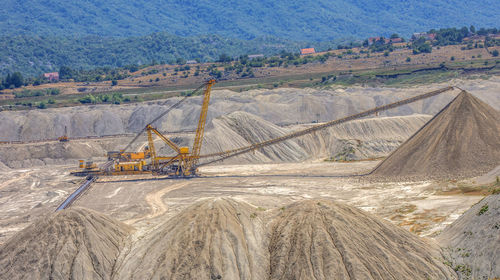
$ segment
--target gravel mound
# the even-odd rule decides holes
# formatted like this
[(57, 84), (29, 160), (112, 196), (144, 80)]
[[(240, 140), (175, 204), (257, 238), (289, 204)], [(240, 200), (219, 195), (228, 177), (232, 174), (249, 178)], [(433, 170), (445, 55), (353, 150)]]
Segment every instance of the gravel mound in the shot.
[(126, 225), (93, 211), (81, 208), (75, 208), (61, 211), (39, 220), (19, 233), (0, 247), (0, 274), (2, 279), (110, 279), (114, 264), (125, 239), (132, 229)]
[(348, 206), (327, 201), (303, 201), (272, 211), (266, 211), (233, 199), (220, 198), (206, 200), (189, 207), (167, 222), (139, 239), (125, 259), (118, 266), (117, 278), (148, 279), (455, 279), (456, 275), (450, 268), (442, 263), (439, 247), (361, 210)]
[(455, 275), (451, 269), (442, 263), (440, 253), (436, 246), (412, 234), (368, 213), (353, 207), (328, 201), (304, 201), (290, 205), (274, 220), (269, 248), (270, 256), (270, 279), (455, 279)]
[(482, 101), (467, 92), (462, 92), (448, 105), (421, 129), (373, 170), (372, 174), (376, 176), (453, 178), (470, 177), (486, 173), (500, 164), (500, 113)]
[(500, 279), (500, 194), (488, 196), (465, 213), (453, 223), (444, 229), (442, 233), (436, 238), (439, 244), (446, 249), (448, 263), (458, 272), (461, 279)]
[(298, 202), (282, 208), (268, 211), (231, 198), (205, 199), (188, 207), (172, 218), (148, 231), (142, 231), (132, 235), (130, 227), (92, 211), (79, 208), (59, 212), (30, 226), (0, 247), (0, 275), (5, 279), (190, 279), (457, 279), (451, 267), (444, 265), (439, 247), (430, 241), (422, 239), (375, 216), (353, 207), (322, 200), (309, 200)]
[(252, 214), (255, 209), (248, 204), (229, 199), (204, 200), (188, 208), (137, 242), (125, 262), (121, 264), (116, 279), (246, 279), (267, 279), (268, 255), (265, 244), (264, 228), (259, 219)]

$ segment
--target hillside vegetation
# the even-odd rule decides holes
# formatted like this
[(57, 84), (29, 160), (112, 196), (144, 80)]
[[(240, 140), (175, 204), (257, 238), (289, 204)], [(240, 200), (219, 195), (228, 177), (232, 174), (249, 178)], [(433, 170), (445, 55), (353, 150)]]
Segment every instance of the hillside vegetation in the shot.
[(82, 68), (87, 69), (102, 66), (120, 67), (134, 64), (139, 65), (154, 63), (179, 63), (178, 59), (183, 61), (193, 59), (201, 61), (213, 61), (218, 59), (220, 55), (225, 54), (232, 56), (237, 56), (245, 54), (260, 53), (267, 55), (279, 53), (281, 51), (292, 51), (297, 52), (303, 43), (294, 42), (287, 40), (268, 37), (250, 40), (230, 39), (218, 35), (189, 37), (182, 37), (164, 33), (156, 33), (151, 35), (138, 37), (120, 38), (93, 36), (76, 37), (24, 35), (0, 37), (0, 74), (4, 74), (19, 71), (26, 75), (37, 75), (43, 72), (58, 71), (60, 66), (69, 66), (73, 68)]
[(444, 26), (464, 26), (475, 25), (493, 27), (499, 25), (498, 12), (500, 8), (500, 1), (492, 0), (463, 1), (457, 0), (420, 0), (398, 1), (391, 0), (369, 1), (322, 0), (312, 1), (291, 1), (279, 0), (275, 1), (255, 0), (230, 1), (226, 0), (212, 1), (137, 0), (133, 1), (116, 0), (108, 1), (89, 0), (85, 1), (42, 0), (4, 0), (0, 12), (0, 29), (3, 34), (13, 35), (23, 33), (51, 35), (90, 35), (119, 36), (124, 37), (145, 35), (155, 32), (166, 32), (182, 36), (217, 34), (236, 38), (249, 39), (269, 35), (301, 41), (325, 41), (352, 36), (361, 38), (378, 34), (387, 36), (395, 32), (407, 37), (413, 32)]

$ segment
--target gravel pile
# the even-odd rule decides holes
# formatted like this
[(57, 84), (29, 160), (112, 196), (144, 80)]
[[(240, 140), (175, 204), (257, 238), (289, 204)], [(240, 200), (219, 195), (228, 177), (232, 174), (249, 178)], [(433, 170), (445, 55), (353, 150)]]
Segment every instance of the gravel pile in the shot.
[(484, 102), (467, 92), (462, 92), (438, 114), (372, 171), (372, 175), (376, 177), (448, 178), (455, 178), (472, 177), (486, 173), (500, 165), (500, 113)]

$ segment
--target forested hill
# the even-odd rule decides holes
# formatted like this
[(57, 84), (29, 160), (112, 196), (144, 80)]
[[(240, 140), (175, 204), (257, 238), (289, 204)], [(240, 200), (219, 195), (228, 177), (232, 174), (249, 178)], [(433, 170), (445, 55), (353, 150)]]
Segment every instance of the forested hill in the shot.
[(467, 26), (471, 25), (491, 27), (500, 27), (500, 0), (476, 0), (472, 1), (454, 0), (304, 0), (241, 0), (237, 1), (221, 0), (136, 0), (132, 1), (120, 0), (3, 0), (0, 12), (0, 30), (2, 34), (12, 35), (25, 33), (43, 35), (87, 35), (120, 36), (125, 37), (146, 35), (155, 32), (166, 32), (182, 36), (191, 36), (203, 34), (217, 34), (233, 38), (248, 39), (269, 35), (299, 41), (326, 41), (353, 36), (361, 38), (376, 35), (389, 35), (396, 32), (406, 37), (413, 32), (448, 26)]
[[(226, 38), (218, 35), (189, 37), (182, 37), (164, 33), (155, 33), (147, 36), (120, 38), (92, 36), (76, 37), (28, 35), (6, 36), (0, 36), (0, 76), (18, 71), (27, 76), (35, 76), (45, 72), (58, 71), (60, 66), (69, 66), (76, 69), (90, 69), (102, 66), (119, 67), (129, 65), (141, 65), (153, 62), (174, 64), (179, 59), (186, 60), (213, 61), (218, 59), (220, 55), (226, 54), (232, 57), (248, 54), (258, 54), (273, 55), (283, 51), (298, 52), (299, 48), (308, 46), (308, 44), (269, 37), (258, 38), (251, 40), (246, 40)], [(334, 47), (336, 42), (326, 42), (314, 45), (321, 48)]]

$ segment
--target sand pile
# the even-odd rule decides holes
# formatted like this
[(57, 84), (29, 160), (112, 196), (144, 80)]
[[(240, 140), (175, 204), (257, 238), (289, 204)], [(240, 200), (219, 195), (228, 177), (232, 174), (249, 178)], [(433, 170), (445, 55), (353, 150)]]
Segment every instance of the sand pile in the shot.
[(373, 170), (373, 175), (380, 176), (438, 177), (445, 178), (468, 177), (486, 173), (500, 164), (500, 113), (477, 98), (466, 92), (462, 92), (444, 109), (378, 166)]
[(487, 197), (475, 205), (458, 219), (446, 228), (437, 238), (438, 243), (443, 247), (446, 247), (447, 260), (454, 269), (458, 272), (462, 279), (496, 279), (500, 277), (500, 194), (495, 194)]
[(454, 272), (442, 262), (440, 252), (437, 246), (365, 212), (352, 207), (325, 201), (304, 201), (271, 211), (266, 211), (232, 199), (209, 199), (191, 206), (135, 243), (125, 259), (117, 265), (116, 278), (152, 279), (456, 279)]
[(322, 200), (297, 202), (279, 209), (265, 210), (231, 198), (217, 198), (200, 201), (188, 207), (172, 218), (148, 231), (143, 231), (130, 235), (131, 228), (95, 212), (79, 208), (63, 211), (33, 224), (0, 247), (0, 276), (7, 279), (260, 279), (456, 279), (455, 273), (443, 263), (439, 248), (434, 244), (354, 207)]
[[(206, 139), (207, 145), (204, 153), (218, 152), (247, 146), (286, 135), (289, 131), (252, 114), (244, 112), (238, 111), (214, 120), (213, 122), (214, 128), (209, 134)], [(253, 162), (286, 161), (298, 161), (308, 158), (308, 153), (293, 140), (288, 140), (272, 146), (261, 149), (250, 155)]]
[(115, 260), (127, 236), (131, 231), (130, 227), (96, 212), (81, 208), (77, 208), (56, 213), (49, 217), (41, 219), (19, 233), (0, 247), (0, 273), (2, 279), (110, 279)]
[(268, 255), (265, 243), (264, 227), (259, 217), (253, 214), (256, 210), (249, 205), (229, 199), (216, 199), (214, 200), (206, 200), (189, 207), (182, 212), (136, 243), (132, 251), (118, 268), (117, 279), (131, 278), (136, 279), (267, 279)]
[(303, 201), (289, 206), (274, 220), (273, 225), (269, 250), (270, 254), (270, 279), (454, 279), (454, 273), (440, 261), (441, 257), (437, 247), (402, 229), (396, 227), (374, 216), (356, 208), (327, 201)]

